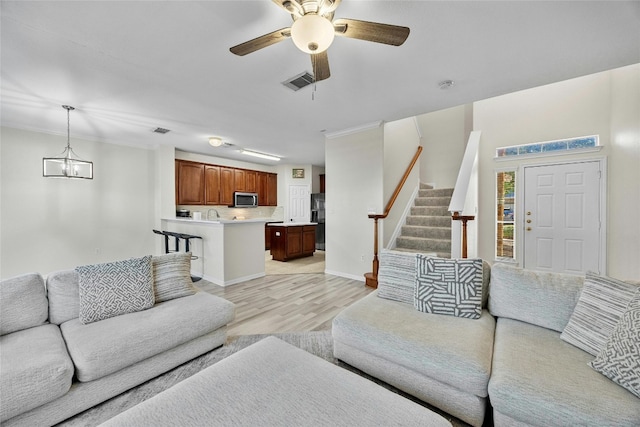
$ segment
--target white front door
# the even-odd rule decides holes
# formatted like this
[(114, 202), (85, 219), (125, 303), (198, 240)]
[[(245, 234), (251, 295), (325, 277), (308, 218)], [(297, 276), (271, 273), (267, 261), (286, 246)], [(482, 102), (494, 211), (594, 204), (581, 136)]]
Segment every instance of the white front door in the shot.
[(601, 259), (601, 245), (605, 244), (601, 239), (601, 172), (599, 160), (573, 163), (525, 167), (524, 172), (525, 185), (524, 196), (523, 234), (524, 238), (524, 268), (530, 269), (573, 274), (589, 271), (600, 272)]
[(285, 219), (293, 222), (310, 222), (310, 190), (308, 185), (289, 185), (289, 217)]

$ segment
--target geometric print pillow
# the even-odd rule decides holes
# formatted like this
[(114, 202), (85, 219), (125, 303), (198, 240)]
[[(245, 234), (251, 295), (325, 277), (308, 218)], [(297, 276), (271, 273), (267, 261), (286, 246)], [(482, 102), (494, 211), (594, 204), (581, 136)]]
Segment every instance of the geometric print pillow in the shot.
[(591, 272), (587, 272), (585, 277), (582, 291), (572, 314), (560, 337), (563, 340), (593, 355), (597, 356), (604, 346), (623, 313), (638, 290), (638, 286)]
[(86, 324), (124, 314), (131, 313), (151, 308), (155, 301), (154, 297), (151, 255), (140, 258), (136, 258), (127, 260), (101, 264), (80, 266), (75, 269), (79, 276), (79, 318), (82, 324)]
[(480, 318), (482, 310), (482, 290), (483, 268), (482, 259), (448, 259), (432, 257), (419, 254), (417, 258), (416, 288), (414, 298), (414, 305), (417, 310), (428, 313), (454, 316), (472, 319)]
[(598, 355), (595, 360), (590, 363), (591, 367), (616, 383), (625, 388), (638, 397), (640, 397), (640, 291), (638, 291), (621, 317), (613, 332), (602, 351)]

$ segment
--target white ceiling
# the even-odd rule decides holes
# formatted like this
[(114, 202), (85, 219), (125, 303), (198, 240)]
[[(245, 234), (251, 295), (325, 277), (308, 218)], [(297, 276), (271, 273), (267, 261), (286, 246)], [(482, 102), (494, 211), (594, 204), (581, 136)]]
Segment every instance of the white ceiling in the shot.
[[(220, 135), (224, 141), (240, 147), (283, 156), (282, 163), (324, 165), (324, 132), (338, 131), (378, 121), (391, 121), (537, 86), (640, 62), (640, 1), (371, 1), (343, 0), (335, 16), (407, 26), (412, 30), (405, 44), (397, 48), (338, 36), (328, 51), (332, 77), (295, 93), (280, 83), (304, 71), (311, 71), (310, 59), (287, 40), (244, 57), (231, 55), (229, 47), (292, 24), (290, 16), (271, 1), (1, 1), (1, 123), (6, 126), (66, 135), (66, 113), (60, 106), (67, 103), (78, 109), (71, 113), (71, 137), (145, 147), (168, 145), (187, 151), (237, 159), (241, 157), (234, 149), (209, 147), (207, 137)], [(439, 90), (438, 82), (448, 79), (456, 81), (450, 90)], [(164, 136), (151, 132), (156, 126), (172, 130)], [(63, 147), (53, 146), (51, 155)]]

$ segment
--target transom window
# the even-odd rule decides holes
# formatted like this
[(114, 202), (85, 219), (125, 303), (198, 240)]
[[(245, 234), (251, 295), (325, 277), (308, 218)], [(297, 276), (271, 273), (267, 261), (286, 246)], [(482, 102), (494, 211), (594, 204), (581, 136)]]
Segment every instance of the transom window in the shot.
[(549, 141), (497, 148), (496, 151), (496, 158), (501, 158), (515, 156), (549, 154), (560, 154), (572, 150), (581, 150), (599, 147), (599, 137), (596, 135), (568, 139)]

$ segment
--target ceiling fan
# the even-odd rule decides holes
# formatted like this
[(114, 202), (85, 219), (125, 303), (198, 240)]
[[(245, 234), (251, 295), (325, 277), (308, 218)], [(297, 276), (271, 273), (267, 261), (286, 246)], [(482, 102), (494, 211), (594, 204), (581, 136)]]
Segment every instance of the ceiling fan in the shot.
[(335, 11), (342, 0), (271, 0), (292, 15), (293, 23), (291, 27), (283, 28), (232, 47), (229, 50), (236, 55), (243, 56), (274, 44), (291, 37), (296, 46), (304, 52), (310, 54), (315, 81), (320, 81), (330, 77), (330, 73), (327, 50), (333, 41), (335, 35), (396, 46), (400, 46), (408, 37), (410, 29), (407, 27), (349, 19), (333, 19)]

